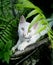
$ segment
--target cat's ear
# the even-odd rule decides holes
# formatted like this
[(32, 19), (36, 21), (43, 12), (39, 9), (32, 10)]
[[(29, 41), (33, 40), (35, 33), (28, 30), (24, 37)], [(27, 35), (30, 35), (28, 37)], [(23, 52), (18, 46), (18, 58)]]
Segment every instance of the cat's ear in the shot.
[(22, 15), (20, 18), (20, 23), (26, 22), (26, 20), (24, 16)]
[(38, 23), (35, 23), (33, 26), (33, 27), (35, 30), (38, 25)]

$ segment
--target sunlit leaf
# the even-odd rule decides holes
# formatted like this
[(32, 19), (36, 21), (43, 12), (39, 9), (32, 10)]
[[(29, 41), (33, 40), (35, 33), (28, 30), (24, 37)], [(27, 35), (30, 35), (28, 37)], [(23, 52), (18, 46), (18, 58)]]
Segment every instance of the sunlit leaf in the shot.
[(29, 26), (28, 30), (37, 22), (43, 17), (39, 14), (38, 15), (34, 17)]
[(53, 50), (53, 40), (51, 40), (51, 47)]
[(30, 8), (38, 8), (36, 6), (29, 1), (22, 1), (22, 3), (18, 4), (16, 4), (17, 7), (21, 7)]
[(34, 9), (36, 10), (32, 10), (27, 16), (26, 19), (38, 13), (43, 13), (38, 9)]
[(45, 25), (41, 26), (43, 27), (39, 27), (36, 33), (40, 33), (41, 31), (45, 30), (47, 26)]

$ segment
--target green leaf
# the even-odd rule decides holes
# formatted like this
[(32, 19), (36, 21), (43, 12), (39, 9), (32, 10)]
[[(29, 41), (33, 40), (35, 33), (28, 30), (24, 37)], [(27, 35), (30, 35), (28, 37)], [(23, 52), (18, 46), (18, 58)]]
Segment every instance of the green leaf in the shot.
[(12, 40), (11, 40), (7, 41), (7, 42), (5, 46), (6, 51), (7, 50), (11, 50), (10, 49), (12, 46)]
[(7, 41), (5, 38), (1, 36), (1, 38), (4, 42), (8, 42)]
[(53, 34), (53, 30), (51, 30), (49, 31), (52, 36)]
[(28, 31), (29, 31), (32, 26), (42, 18), (42, 17), (39, 13), (38, 15), (34, 17), (29, 26)]
[(50, 39), (53, 39), (53, 34), (52, 36), (50, 32), (48, 32), (49, 34)]
[(4, 45), (4, 43), (0, 38), (0, 49), (3, 49)]
[(44, 18), (40, 20), (40, 24), (47, 25), (48, 24), (46, 18), (45, 20)]
[(11, 32), (6, 29), (5, 32), (9, 34), (10, 36), (11, 34)]
[(53, 50), (53, 39), (51, 42), (51, 47)]
[(7, 20), (5, 18), (1, 17), (0, 16), (0, 20), (2, 20), (7, 22)]
[(9, 62), (10, 57), (9, 53), (10, 55), (9, 51), (7, 52), (5, 52), (4, 55), (4, 59), (8, 64)]
[[(16, 43), (16, 39), (14, 37), (17, 37), (15, 36), (17, 34), (15, 33), (16, 31), (15, 31), (16, 29), (15, 29), (15, 25), (17, 29), (17, 26), (16, 26), (17, 25), (17, 19), (14, 17), (14, 15), (13, 15), (13, 9), (14, 7), (12, 7), (12, 3), (10, 2), (10, 0), (2, 0), (2, 1), (0, 1), (0, 58), (2, 61), (9, 63), (10, 57), (11, 56), (12, 52), (11, 52), (12, 43), (14, 44), (14, 42)], [(14, 42), (11, 41), (14, 41)], [(1, 3), (3, 3), (1, 4)], [(13, 6), (14, 6), (14, 5)], [(18, 14), (19, 15), (19, 14)], [(13, 33), (14, 32), (14, 33)], [(12, 33), (13, 33), (13, 34)], [(14, 36), (14, 37), (13, 36)]]
[(29, 8), (36, 8), (36, 6), (29, 1), (21, 1), (23, 2), (15, 5), (20, 8), (20, 7)]
[(4, 54), (2, 49), (0, 52), (0, 59), (3, 59)]
[[(17, 20), (13, 20), (12, 25), (14, 27), (16, 27), (18, 22), (15, 21)], [(18, 19), (18, 18), (17, 17), (17, 19)]]
[(38, 13), (42, 14), (41, 13), (43, 12), (39, 10), (41, 9), (36, 8), (36, 9), (31, 11), (27, 16), (26, 19), (32, 16), (33, 15), (37, 14)]
[(41, 28), (40, 25), (36, 33), (40, 33), (42, 31), (46, 29), (47, 25), (43, 25)]
[(3, 33), (3, 38), (6, 38), (4, 39), (9, 40), (9, 38), (4, 34)]

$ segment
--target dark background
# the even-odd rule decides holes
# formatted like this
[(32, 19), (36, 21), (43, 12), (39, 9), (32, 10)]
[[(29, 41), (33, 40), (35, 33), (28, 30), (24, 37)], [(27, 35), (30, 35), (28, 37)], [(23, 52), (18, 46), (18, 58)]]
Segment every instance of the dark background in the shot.
[(29, 0), (32, 2), (41, 9), (42, 9), (44, 13), (46, 16), (47, 17), (49, 17), (53, 12), (53, 0)]

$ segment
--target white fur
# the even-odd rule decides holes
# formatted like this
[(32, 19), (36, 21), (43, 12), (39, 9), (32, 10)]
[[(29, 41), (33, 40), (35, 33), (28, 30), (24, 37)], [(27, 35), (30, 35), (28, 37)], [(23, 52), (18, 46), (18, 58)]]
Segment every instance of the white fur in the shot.
[[(17, 43), (12, 49), (14, 51), (16, 50), (14, 49), (23, 50), (28, 46), (36, 42), (39, 38), (47, 33), (47, 29), (46, 29), (39, 33), (35, 34), (38, 29), (38, 25), (37, 28), (35, 25), (36, 28), (34, 30), (33, 26), (30, 30), (30, 32), (28, 32), (28, 28), (30, 24), (28, 21), (27, 23), (24, 17), (25, 16), (21, 16), (18, 28), (18, 31), (19, 39)], [(24, 28), (24, 30), (21, 29)], [(40, 27), (41, 27), (41, 26), (40, 25)]]

